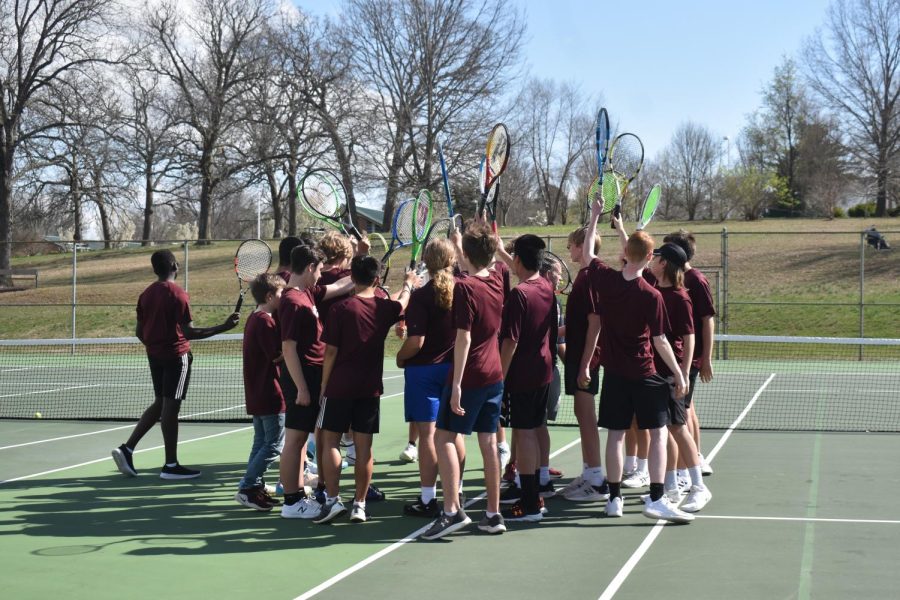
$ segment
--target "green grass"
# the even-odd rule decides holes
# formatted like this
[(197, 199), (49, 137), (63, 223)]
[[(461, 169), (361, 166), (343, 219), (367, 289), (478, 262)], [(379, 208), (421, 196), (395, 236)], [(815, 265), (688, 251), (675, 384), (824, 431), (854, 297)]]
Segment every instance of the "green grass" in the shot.
[[(663, 234), (683, 227), (695, 232), (699, 246), (693, 264), (707, 272), (715, 292), (724, 293), (722, 230), (728, 230), (728, 333), (851, 336), (859, 335), (859, 232), (873, 223), (898, 245), (900, 239), (900, 218), (859, 220), (770, 220), (755, 222), (654, 222), (648, 229), (660, 241)], [(154, 279), (148, 257), (157, 248), (131, 248), (80, 252), (78, 258), (76, 333), (78, 337), (132, 336), (137, 295)], [(72, 255), (62, 253), (13, 258), (13, 266), (39, 268), (40, 288), (0, 294), (0, 330), (5, 338), (54, 338), (71, 336)], [(202, 326), (221, 322), (236, 301), (237, 286), (231, 263), (238, 242), (217, 242), (208, 246), (189, 245), (186, 257), (182, 245), (170, 246), (185, 270), (178, 281), (189, 288), (196, 323)], [(865, 302), (900, 305), (900, 251), (878, 253), (865, 251)], [(869, 337), (900, 337), (896, 316), (898, 306), (870, 306), (865, 309), (865, 335)], [(547, 237), (552, 249), (565, 257), (566, 236), (573, 226), (561, 225), (549, 227), (513, 228), (501, 230), (505, 239), (526, 231)], [(603, 224), (603, 259), (615, 261), (619, 252), (617, 237)], [(409, 252), (405, 249), (396, 252), (389, 285), (398, 286)], [(388, 336), (388, 353), (396, 349), (395, 337)], [(767, 303), (788, 303), (792, 306), (774, 306)], [(719, 295), (718, 311), (725, 311)]]

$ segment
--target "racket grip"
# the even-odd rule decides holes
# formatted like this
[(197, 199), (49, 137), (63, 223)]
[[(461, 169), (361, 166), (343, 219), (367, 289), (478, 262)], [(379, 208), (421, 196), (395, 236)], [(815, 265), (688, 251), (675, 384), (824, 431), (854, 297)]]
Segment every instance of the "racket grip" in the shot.
[(236, 303), (235, 308), (233, 312), (238, 313), (240, 312), (242, 306), (243, 300), (243, 294), (240, 294), (239, 297), (238, 301)]
[(492, 221), (491, 225), (492, 227), (492, 231), (494, 234), (498, 233), (498, 229), (496, 221)]

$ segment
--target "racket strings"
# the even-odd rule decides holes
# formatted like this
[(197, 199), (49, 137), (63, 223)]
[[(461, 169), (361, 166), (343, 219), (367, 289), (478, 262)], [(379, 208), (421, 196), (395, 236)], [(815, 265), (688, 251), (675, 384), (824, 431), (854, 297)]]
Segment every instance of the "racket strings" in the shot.
[(240, 246), (235, 257), (235, 270), (239, 278), (245, 282), (250, 282), (259, 275), (264, 273), (270, 268), (272, 254), (270, 249), (266, 243), (260, 240), (253, 240), (244, 243)]
[(607, 171), (604, 176), (601, 192), (603, 212), (607, 212), (613, 209), (620, 197), (621, 179), (617, 172)]
[(304, 178), (302, 185), (302, 193), (303, 197), (311, 208), (320, 214), (328, 217), (332, 217), (338, 215), (340, 211), (340, 199), (334, 186), (325, 179), (317, 175), (311, 175)]
[(394, 227), (394, 234), (398, 241), (404, 244), (409, 244), (413, 242), (414, 203), (408, 201), (402, 205), (397, 214)]
[(634, 178), (640, 169), (643, 162), (643, 146), (639, 138), (632, 134), (622, 134), (616, 138), (610, 152), (610, 164), (612, 168), (626, 179), (630, 180)]

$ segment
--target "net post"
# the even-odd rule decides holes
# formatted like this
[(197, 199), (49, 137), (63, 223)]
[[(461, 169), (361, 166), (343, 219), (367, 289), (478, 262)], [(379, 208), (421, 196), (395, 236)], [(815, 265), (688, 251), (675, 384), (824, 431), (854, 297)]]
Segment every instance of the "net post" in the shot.
[[(728, 247), (728, 234), (727, 227), (723, 227), (721, 234), (721, 254), (722, 276), (722, 304), (719, 317), (719, 330), (724, 334), (728, 334), (728, 294), (729, 288), (728, 284), (729, 278)], [(722, 342), (722, 360), (728, 360), (728, 341)]]
[[(865, 256), (866, 238), (865, 232), (861, 232), (860, 237), (859, 279), (859, 337), (863, 339), (865, 332), (864, 322), (865, 314), (864, 289)], [(864, 348), (860, 344), (858, 352), (858, 358), (861, 362), (864, 358)]]
[(77, 298), (77, 242), (73, 241), (72, 248), (73, 255), (72, 258), (72, 289), (71, 312), (71, 336), (72, 340), (71, 353), (74, 356), (76, 347), (76, 320)]
[(188, 240), (183, 240), (183, 252), (184, 260), (183, 258), (184, 268), (184, 289), (187, 293), (189, 289), (189, 245)]

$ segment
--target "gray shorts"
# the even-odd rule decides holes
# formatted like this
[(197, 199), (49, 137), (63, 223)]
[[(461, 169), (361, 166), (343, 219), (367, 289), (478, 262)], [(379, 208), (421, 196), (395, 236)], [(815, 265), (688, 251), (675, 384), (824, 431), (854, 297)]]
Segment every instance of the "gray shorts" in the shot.
[(547, 421), (556, 421), (561, 394), (561, 377), (558, 365), (554, 363), (553, 370), (553, 379), (549, 385), (549, 396), (547, 401), (546, 418)]

